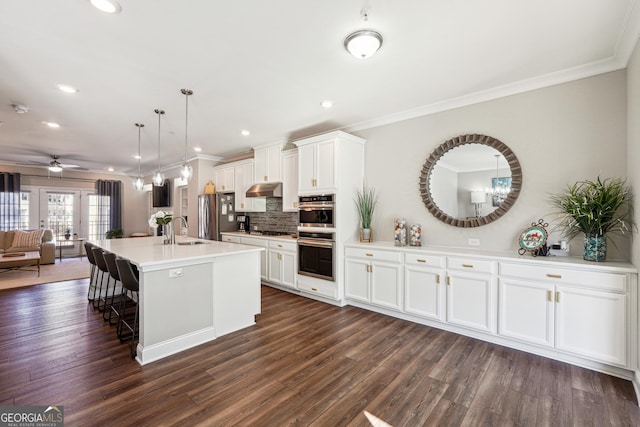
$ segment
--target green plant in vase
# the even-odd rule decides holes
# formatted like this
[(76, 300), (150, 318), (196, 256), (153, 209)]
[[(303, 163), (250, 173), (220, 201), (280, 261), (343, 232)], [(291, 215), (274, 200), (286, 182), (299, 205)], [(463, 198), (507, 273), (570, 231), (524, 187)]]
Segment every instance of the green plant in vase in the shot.
[(636, 227), (633, 217), (631, 188), (627, 185), (625, 180), (618, 178), (602, 179), (598, 177), (595, 181), (583, 180), (569, 186), (563, 193), (551, 196), (551, 204), (557, 208), (560, 219), (558, 226), (562, 231), (563, 235), (571, 239), (582, 233), (585, 237), (584, 259), (591, 261), (604, 261), (606, 257), (606, 233), (613, 233), (624, 234), (631, 231)]
[(378, 202), (378, 197), (374, 188), (368, 188), (363, 184), (362, 190), (356, 190), (356, 195), (354, 199), (358, 211), (361, 227), (361, 241), (371, 241), (371, 229), (372, 217)]

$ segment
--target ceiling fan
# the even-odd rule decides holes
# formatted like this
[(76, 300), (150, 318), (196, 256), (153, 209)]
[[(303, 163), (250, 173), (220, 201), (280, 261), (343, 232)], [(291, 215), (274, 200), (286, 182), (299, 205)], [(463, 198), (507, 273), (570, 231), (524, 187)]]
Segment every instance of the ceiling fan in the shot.
[(77, 165), (71, 164), (64, 164), (59, 162), (59, 156), (55, 155), (52, 155), (53, 160), (49, 163), (48, 168), (49, 172), (62, 172), (63, 169), (77, 168), (81, 168)]

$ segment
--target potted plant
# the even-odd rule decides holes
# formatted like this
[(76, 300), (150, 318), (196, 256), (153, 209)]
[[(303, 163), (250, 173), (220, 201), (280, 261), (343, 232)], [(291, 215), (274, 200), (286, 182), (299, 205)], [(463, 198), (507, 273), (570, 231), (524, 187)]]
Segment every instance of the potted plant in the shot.
[(123, 230), (120, 228), (115, 228), (117, 229), (112, 229), (107, 231), (105, 236), (107, 240), (108, 239), (112, 239), (121, 238), (123, 237)]
[(66, 240), (69, 240), (71, 236), (71, 229), (69, 228), (67, 228), (65, 232), (64, 236)]
[(372, 241), (371, 228), (372, 216), (378, 201), (378, 197), (374, 188), (368, 188), (363, 184), (362, 190), (356, 190), (356, 195), (354, 200), (356, 204), (360, 220), (361, 230), (361, 235), (360, 240), (369, 242)]
[(624, 234), (636, 228), (633, 218), (631, 189), (622, 178), (601, 179), (599, 176), (595, 181), (583, 180), (569, 186), (563, 193), (551, 196), (551, 204), (557, 208), (560, 219), (559, 227), (569, 240), (582, 233), (585, 237), (584, 252), (584, 259), (592, 261), (604, 261), (606, 257), (606, 233), (613, 233)]

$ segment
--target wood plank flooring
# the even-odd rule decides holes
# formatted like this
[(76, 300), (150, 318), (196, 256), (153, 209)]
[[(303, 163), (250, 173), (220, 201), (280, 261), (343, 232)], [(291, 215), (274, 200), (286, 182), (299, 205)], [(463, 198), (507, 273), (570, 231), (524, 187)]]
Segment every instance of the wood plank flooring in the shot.
[(86, 301), (86, 279), (0, 292), (0, 405), (64, 405), (66, 426), (178, 425), (183, 426), (286, 426), (369, 426), (364, 410), (394, 426), (608, 426), (640, 426), (640, 416), (631, 382), (537, 356), (352, 307), (339, 308), (269, 288), (262, 288), (262, 311), (256, 325), (172, 357), (142, 367), (129, 357), (127, 345), (119, 342), (114, 331)]

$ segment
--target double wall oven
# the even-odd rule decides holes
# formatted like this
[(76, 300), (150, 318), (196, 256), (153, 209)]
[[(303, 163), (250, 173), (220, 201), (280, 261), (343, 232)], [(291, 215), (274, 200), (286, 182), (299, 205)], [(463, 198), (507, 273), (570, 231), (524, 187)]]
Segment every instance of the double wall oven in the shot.
[(299, 205), (298, 260), (298, 274), (325, 280), (335, 281), (335, 232), (328, 230), (335, 228), (335, 195), (330, 194), (326, 195), (299, 196)]

